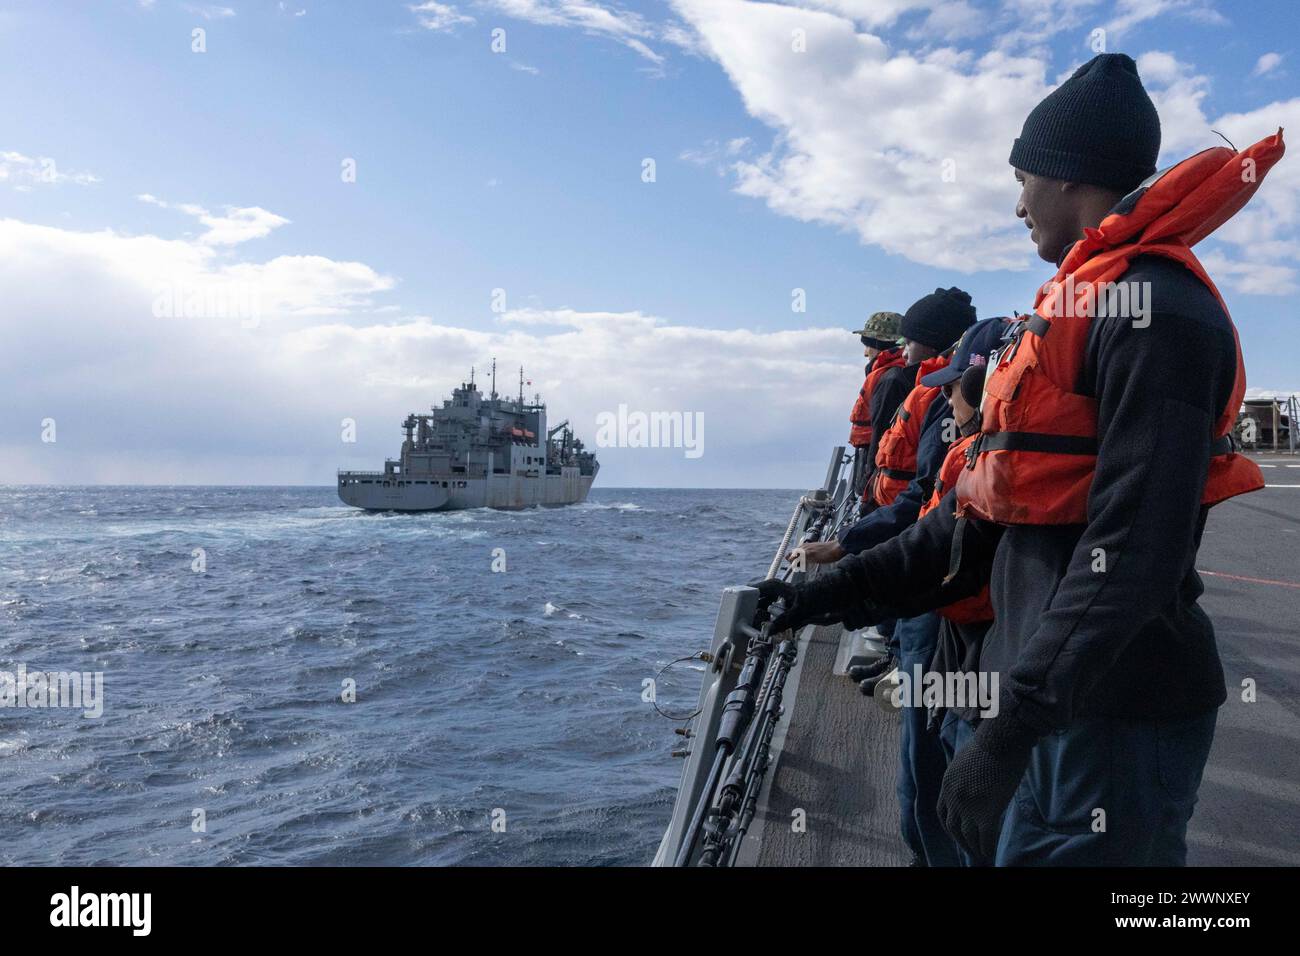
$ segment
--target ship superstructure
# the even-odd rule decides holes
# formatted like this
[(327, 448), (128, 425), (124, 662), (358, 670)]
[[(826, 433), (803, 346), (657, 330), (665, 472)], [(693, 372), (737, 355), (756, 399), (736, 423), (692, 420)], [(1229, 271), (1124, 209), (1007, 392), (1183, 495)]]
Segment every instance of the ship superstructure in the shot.
[(346, 504), (375, 511), (425, 511), (488, 507), (512, 509), (583, 502), (600, 468), (594, 453), (586, 450), (566, 420), (548, 429), (547, 408), (536, 396), (531, 403), (524, 401), (522, 368), (518, 398), (507, 398), (496, 393), (494, 362), (491, 392), (485, 395), (471, 378), (428, 414), (409, 414), (401, 425), (405, 435), (399, 458), (386, 460), (383, 471), (338, 471), (338, 495)]

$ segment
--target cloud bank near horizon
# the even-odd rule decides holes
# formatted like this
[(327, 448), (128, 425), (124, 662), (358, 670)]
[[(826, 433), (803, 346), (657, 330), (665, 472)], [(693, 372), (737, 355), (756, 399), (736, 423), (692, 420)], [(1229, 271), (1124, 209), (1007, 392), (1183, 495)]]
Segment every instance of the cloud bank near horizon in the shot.
[[(594, 443), (597, 415), (626, 403), (633, 410), (703, 412), (707, 427), (704, 455), (696, 463), (674, 449), (602, 449), (603, 484), (717, 485), (738, 472), (769, 483), (804, 456), (817, 472), (829, 443), (847, 432), (847, 396), (859, 385), (860, 371), (851, 361), (853, 343), (841, 328), (769, 332), (699, 328), (640, 313), (527, 308), (504, 311), (484, 330), (457, 325), (442, 317), (409, 314), (387, 302), (396, 282), (368, 265), (311, 255), (280, 256), (264, 261), (230, 262), (205, 233), (191, 239), (77, 231), (0, 219), (0, 294), (23, 321), (9, 323), (9, 347), (0, 366), (9, 413), (0, 425), (0, 455), (8, 483), (331, 483), (335, 467), (376, 468), (400, 447), (399, 421), (410, 411), (437, 404), (477, 366), (480, 384), (493, 356), (500, 362), (499, 390), (510, 394), (518, 364), (558, 415), (569, 418), (587, 443)], [(344, 418), (357, 421), (358, 443), (342, 442)], [(55, 443), (40, 441), (46, 419), (56, 422)], [(212, 309), (233, 288), (230, 310)], [(246, 289), (255, 292), (256, 313), (247, 308)]]

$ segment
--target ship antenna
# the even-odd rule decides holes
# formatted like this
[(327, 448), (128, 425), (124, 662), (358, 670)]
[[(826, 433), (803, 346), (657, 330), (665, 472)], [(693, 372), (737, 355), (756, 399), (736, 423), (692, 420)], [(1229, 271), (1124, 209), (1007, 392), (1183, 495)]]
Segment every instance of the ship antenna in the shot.
[(519, 404), (522, 409), (523, 403), (524, 371), (522, 366), (520, 366), (519, 391)]
[(471, 366), (471, 374), (469, 382), (470, 386), (472, 387), (474, 383), (474, 379), (475, 371), (473, 366)]
[(492, 364), (492, 385), (491, 398), (495, 400), (497, 396), (496, 385), (496, 361), (493, 357)]

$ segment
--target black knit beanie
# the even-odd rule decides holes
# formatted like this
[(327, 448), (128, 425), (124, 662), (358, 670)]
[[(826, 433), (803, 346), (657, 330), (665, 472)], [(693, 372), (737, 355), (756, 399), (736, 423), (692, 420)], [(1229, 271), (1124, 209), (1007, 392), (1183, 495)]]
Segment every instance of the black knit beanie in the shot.
[(1134, 60), (1125, 54), (1100, 54), (1085, 64), (1032, 110), (1012, 148), (1009, 160), (1012, 166), (1031, 174), (1064, 181), (1093, 184), (1128, 193), (1154, 172), (1161, 139), (1159, 115), (1142, 85)]
[(975, 322), (976, 314), (970, 295), (962, 290), (954, 287), (947, 289), (938, 289), (914, 303), (904, 315), (901, 325), (901, 334), (905, 339), (919, 343), (941, 352), (952, 346), (967, 328)]

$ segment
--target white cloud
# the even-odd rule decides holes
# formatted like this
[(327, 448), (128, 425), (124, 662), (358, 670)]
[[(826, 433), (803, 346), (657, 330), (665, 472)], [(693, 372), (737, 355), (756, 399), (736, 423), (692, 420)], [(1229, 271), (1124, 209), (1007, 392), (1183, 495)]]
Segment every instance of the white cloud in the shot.
[(1276, 69), (1280, 64), (1283, 58), (1281, 54), (1274, 52), (1268, 52), (1259, 57), (1253, 70), (1251, 75), (1258, 76), (1262, 76), (1270, 73)]
[(183, 9), (208, 21), (231, 18), (236, 17), (236, 11), (230, 7), (208, 4), (186, 4)]
[(422, 28), (438, 32), (449, 32), (457, 26), (476, 23), (475, 18), (462, 13), (454, 6), (437, 2), (433, 0), (408, 7), (416, 16), (417, 21)]
[(1092, 32), (1100, 27), (1097, 17), (1097, 8), (1103, 0), (1002, 0), (1000, 6), (987, 14), (994, 25), (992, 37), (996, 49), (1036, 58), (1046, 62), (1052, 56), (1048, 42), (1057, 35), (1068, 31), (1079, 37), (1079, 47), (1092, 44)]
[(1274, 295), (1291, 295), (1300, 289), (1296, 282), (1295, 267), (1271, 262), (1243, 259), (1235, 260), (1220, 252), (1208, 251), (1198, 255), (1203, 264), (1221, 286), (1245, 294)]
[[(735, 165), (737, 191), (764, 200), (774, 211), (805, 221), (823, 223), (849, 230), (865, 242), (919, 262), (960, 271), (1027, 267), (1031, 254), (1011, 214), (1017, 193), (1006, 155), (1025, 115), (1048, 90), (1042, 62), (994, 51), (981, 56), (945, 47), (919, 53), (893, 48), (879, 36), (859, 31), (851, 20), (826, 12), (770, 3), (743, 3), (738, 0), (675, 0), (675, 8), (695, 29), (736, 88), (748, 112), (777, 131), (770, 151)], [(806, 38), (806, 53), (791, 48), (796, 29)]]
[(199, 217), (200, 222), (209, 228), (201, 240), (212, 245), (231, 245), (266, 236), (274, 229), (290, 221), (259, 207), (238, 208), (226, 206), (226, 213), (223, 217), (204, 212)]
[[(231, 264), (227, 252), (198, 240), (72, 230), (0, 219), (0, 281), (6, 349), (0, 355), (0, 467), (10, 482), (286, 482), (330, 484), (336, 467), (374, 467), (396, 451), (397, 423), (407, 412), (440, 402), (452, 385), (495, 357), (511, 372), (521, 362), (558, 419), (569, 417), (584, 440), (594, 442), (596, 415), (624, 403), (645, 411), (704, 412), (705, 457), (687, 464), (680, 450), (601, 449), (602, 484), (736, 485), (735, 461), (752, 462), (742, 480), (763, 487), (802, 485), (823, 468), (826, 448), (846, 435), (848, 410), (862, 376), (855, 342), (839, 328), (764, 333), (683, 326), (637, 311), (517, 310), (486, 331), (462, 327), (449, 319), (398, 312), (388, 297), (396, 282), (368, 265), (307, 254)], [(230, 317), (202, 314), (182, 318), (155, 315), (160, 288), (256, 287), (262, 302), (262, 320), (251, 328)], [(361, 443), (345, 446), (338, 435), (343, 417), (357, 420)], [(49, 416), (58, 422), (58, 443), (40, 443), (40, 421)]]
[(1173, 162), (1209, 145), (1208, 138), (1220, 142), (1210, 131), (1210, 125), (1203, 111), (1202, 104), (1209, 91), (1209, 79), (1194, 72), (1168, 52), (1152, 51), (1136, 57), (1139, 74), (1161, 118), (1161, 164)]
[[(923, 264), (964, 272), (1038, 266), (1012, 213), (1017, 193), (1006, 158), (1026, 115), (1077, 63), (1048, 80), (1050, 58), (1033, 48), (1029, 33), (1101, 18), (1096, 0), (1008, 0), (988, 15), (1000, 24), (1014, 21), (1026, 30), (1021, 40), (998, 40), (992, 53), (946, 46), (908, 50), (901, 38), (865, 32), (859, 24), (898, 24), (899, 17), (924, 15), (926, 3), (857, 4), (851, 0), (804, 0), (803, 5), (719, 0), (674, 0), (674, 7), (699, 35), (704, 49), (726, 72), (748, 112), (775, 131), (770, 148), (752, 148), (728, 163), (716, 140), (680, 153), (683, 160), (733, 173), (737, 192), (761, 199), (779, 214), (849, 230), (863, 242)], [(1224, 263), (1225, 284), (1242, 292), (1285, 294), (1292, 288), (1298, 182), (1286, 163), (1275, 169), (1252, 204), (1224, 228), (1208, 250)], [(1211, 130), (1221, 130), (1242, 148), (1293, 119), (1296, 101), (1270, 104), (1245, 117), (1206, 118), (1204, 107), (1210, 81), (1166, 51), (1150, 51), (1138, 57), (1139, 69), (1162, 117), (1164, 165), (1221, 141)], [(1120, 3), (1114, 10), (1121, 30), (1164, 14), (1190, 15), (1208, 21), (1216, 16), (1208, 5), (1177, 0)], [(806, 38), (806, 53), (791, 49), (796, 29)], [(1026, 53), (1009, 52), (1024, 43)]]
[[(1292, 295), (1300, 290), (1300, 171), (1294, 162), (1284, 159), (1269, 172), (1252, 201), (1198, 248), (1198, 255), (1222, 287), (1243, 293), (1267, 295)], [(1209, 80), (1169, 53), (1156, 51), (1138, 57), (1139, 70), (1162, 119), (1161, 167), (1170, 165), (1201, 149), (1224, 144), (1218, 133), (1242, 150), (1280, 128), (1296, 129), (1300, 124), (1300, 97), (1270, 103), (1249, 112), (1207, 117), (1203, 105), (1210, 86)]]
[(269, 235), (273, 230), (291, 221), (259, 207), (225, 207), (225, 215), (215, 215), (203, 207), (187, 203), (170, 203), (146, 193), (136, 196), (140, 201), (166, 209), (174, 209), (194, 217), (208, 229), (198, 240), (203, 244), (216, 246), (233, 245)]
[(90, 185), (102, 181), (95, 174), (82, 171), (63, 171), (52, 157), (32, 157), (13, 151), (0, 151), (0, 184), (6, 184), (19, 191), (28, 191), (36, 186), (69, 183), (77, 185)]
[[(695, 41), (679, 24), (670, 22), (657, 24), (638, 13), (588, 0), (474, 0), (474, 7), (485, 12), (538, 25), (576, 29), (591, 35), (614, 40), (626, 46), (658, 67), (664, 63), (664, 56), (650, 46), (651, 42), (662, 41), (690, 51)], [(421, 26), (434, 31), (448, 31), (458, 24), (475, 22), (475, 18), (461, 12), (457, 7), (432, 1), (410, 7)]]
[(751, 144), (750, 137), (735, 137), (723, 142), (709, 140), (700, 147), (682, 150), (679, 156), (681, 160), (703, 168), (711, 168), (721, 176), (735, 169), (737, 160)]
[(830, 13), (870, 28), (886, 27), (894, 23), (902, 15), (913, 12), (932, 10), (942, 5), (941, 0), (809, 0), (802, 6)]
[(594, 35), (604, 36), (617, 40), (653, 62), (660, 63), (664, 59), (644, 42), (655, 36), (655, 32), (643, 16), (633, 12), (604, 6), (589, 0), (479, 0), (482, 5), (513, 18), (541, 25), (577, 28)]
[(1226, 19), (1215, 10), (1210, 0), (1117, 0), (1114, 17), (1106, 24), (1106, 30), (1115, 36), (1120, 36), (1140, 24), (1170, 14), (1181, 15), (1203, 23), (1220, 25), (1228, 23)]
[(954, 0), (931, 10), (922, 23), (909, 32), (909, 38), (921, 40), (936, 38), (947, 40), (953, 40), (980, 35), (991, 27), (987, 15), (963, 0)]

